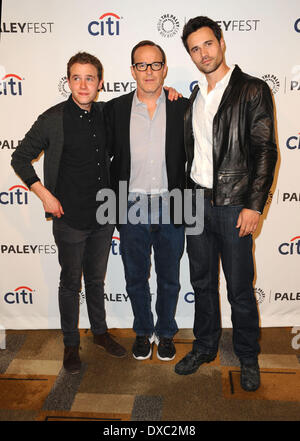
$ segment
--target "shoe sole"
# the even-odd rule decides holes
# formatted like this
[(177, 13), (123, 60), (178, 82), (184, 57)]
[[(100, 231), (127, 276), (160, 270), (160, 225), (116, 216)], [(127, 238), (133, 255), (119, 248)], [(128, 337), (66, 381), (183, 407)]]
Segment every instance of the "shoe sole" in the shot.
[(97, 347), (103, 350), (109, 355), (112, 357), (117, 358), (122, 358), (126, 357), (127, 353), (127, 351), (125, 354), (121, 355), (115, 355), (107, 351), (104, 347), (99, 345), (100, 344), (94, 343)]
[(67, 369), (64, 367), (64, 371), (68, 374), (73, 375), (79, 374), (81, 371), (82, 370), (77, 370), (71, 371)]
[(146, 356), (135, 356), (135, 355), (133, 352), (132, 354), (135, 359), (140, 361), (145, 360), (151, 357), (152, 353), (152, 350), (153, 342), (156, 343), (156, 338), (155, 334), (151, 334), (153, 335), (149, 338), (149, 341), (151, 346), (149, 354)]
[(149, 354), (146, 356), (136, 356), (133, 352), (133, 357), (137, 360), (141, 360), (139, 361), (145, 360), (151, 357), (152, 353), (152, 350), (150, 350)]
[(177, 371), (176, 367), (175, 365), (174, 371), (179, 375), (189, 375), (194, 373), (197, 372), (197, 371), (203, 364), (208, 363), (209, 363), (215, 360), (216, 357), (215, 357), (210, 360), (206, 361), (202, 363), (197, 367), (188, 371), (182, 372)]
[(157, 358), (162, 361), (172, 361), (175, 357), (176, 353), (173, 357), (169, 358), (171, 357), (163, 357), (159, 356), (158, 352), (157, 354)]

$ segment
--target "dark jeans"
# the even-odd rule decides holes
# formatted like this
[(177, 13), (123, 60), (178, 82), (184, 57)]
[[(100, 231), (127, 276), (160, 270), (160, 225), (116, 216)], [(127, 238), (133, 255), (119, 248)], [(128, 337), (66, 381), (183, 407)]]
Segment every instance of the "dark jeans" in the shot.
[[(121, 253), (125, 271), (126, 287), (132, 306), (134, 317), (133, 328), (137, 335), (146, 335), (150, 336), (155, 332), (156, 336), (171, 338), (178, 330), (175, 318), (176, 309), (180, 287), (179, 278), (179, 269), (184, 247), (184, 226), (175, 227), (172, 223), (166, 224), (161, 224), (161, 212), (159, 212), (159, 225), (152, 225), (148, 217), (148, 223), (133, 225), (128, 223), (120, 227), (120, 237)], [(156, 305), (157, 321), (155, 325), (151, 308), (151, 296), (148, 280), (150, 275), (151, 257), (151, 250), (153, 246), (155, 269), (157, 277), (157, 294)], [(134, 204), (129, 202), (129, 208)]]
[(79, 315), (79, 294), (81, 287), (81, 281), (82, 273), (84, 278), (87, 309), (93, 335), (105, 333), (107, 329), (104, 299), (104, 281), (111, 242), (112, 235), (114, 227), (109, 225), (96, 230), (78, 230), (69, 226), (61, 219), (53, 219), (53, 232), (58, 251), (58, 257), (61, 268), (59, 291), (59, 304), (64, 342), (65, 346), (75, 346), (79, 344), (80, 338), (78, 327)]
[(233, 333), (233, 346), (236, 354), (242, 361), (255, 361), (260, 350), (258, 342), (259, 334), (259, 323), (257, 306), (253, 288), (254, 268), (252, 250), (252, 236), (239, 237), (239, 231), (236, 227), (237, 220), (242, 206), (225, 206), (213, 207), (209, 199), (204, 200), (204, 230), (201, 235), (187, 236), (187, 249), (190, 266), (191, 283), (195, 294), (195, 309), (194, 334), (196, 339), (193, 346), (195, 350), (203, 353), (216, 354), (221, 333), (221, 325), (219, 303), (219, 258), (220, 256), (227, 285), (227, 295), (231, 306)]

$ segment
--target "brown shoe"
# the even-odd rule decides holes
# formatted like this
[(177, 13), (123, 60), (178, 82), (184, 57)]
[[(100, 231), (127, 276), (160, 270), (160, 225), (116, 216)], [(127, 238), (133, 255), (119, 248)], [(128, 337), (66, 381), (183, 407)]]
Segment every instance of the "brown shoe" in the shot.
[(77, 346), (65, 346), (64, 352), (64, 356), (63, 365), (66, 371), (71, 374), (76, 374), (80, 372), (81, 366), (81, 361), (79, 355), (79, 345)]
[(103, 334), (94, 335), (94, 343), (100, 347), (106, 350), (107, 353), (112, 356), (120, 358), (126, 356), (127, 352), (125, 348), (118, 343), (112, 338), (108, 332), (107, 332)]

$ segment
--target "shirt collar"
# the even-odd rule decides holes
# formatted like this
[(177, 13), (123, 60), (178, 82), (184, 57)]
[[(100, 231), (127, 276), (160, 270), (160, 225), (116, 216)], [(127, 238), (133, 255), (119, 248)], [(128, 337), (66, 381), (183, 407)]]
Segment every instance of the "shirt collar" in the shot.
[[(228, 71), (222, 79), (216, 83), (216, 85), (214, 89), (223, 88), (225, 88), (229, 82), (231, 75), (235, 66), (231, 65)], [(199, 88), (202, 94), (208, 95), (207, 94), (207, 89), (208, 83), (204, 74), (202, 75), (201, 75), (199, 80), (198, 83)]]
[[(133, 102), (134, 105), (137, 106), (145, 105), (146, 104), (141, 101), (140, 101), (137, 95), (137, 88), (134, 93)], [(161, 93), (156, 102), (157, 106), (158, 105), (161, 103), (165, 102), (165, 95), (163, 87)]]
[(88, 115), (93, 116), (95, 112), (96, 108), (94, 101), (93, 103), (92, 103), (90, 112), (80, 108), (75, 102), (72, 97), (72, 95), (71, 94), (67, 102), (68, 106), (70, 110), (74, 116), (78, 116), (82, 118), (83, 116), (87, 116)]

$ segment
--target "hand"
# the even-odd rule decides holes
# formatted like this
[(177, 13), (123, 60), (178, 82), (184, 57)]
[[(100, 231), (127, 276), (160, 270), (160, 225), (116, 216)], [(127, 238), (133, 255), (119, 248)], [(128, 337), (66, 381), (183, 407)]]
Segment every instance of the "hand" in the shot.
[(64, 213), (63, 209), (58, 199), (54, 196), (52, 194), (49, 190), (44, 187), (40, 181), (38, 181), (33, 184), (32, 183), (31, 189), (40, 199), (42, 201), (45, 212), (53, 214), (53, 216), (60, 218)]
[(176, 101), (180, 96), (182, 99), (182, 94), (181, 94), (175, 89), (171, 87), (165, 86), (164, 87), (164, 88), (167, 92), (168, 90), (168, 99), (171, 101), (175, 100)]
[(55, 197), (50, 193), (49, 193), (43, 202), (43, 206), (46, 213), (50, 213), (54, 216), (58, 218), (60, 218), (64, 213), (63, 209), (58, 199)]
[(254, 210), (243, 208), (240, 213), (238, 219), (236, 226), (236, 228), (240, 228), (239, 237), (243, 237), (249, 234), (253, 234), (256, 230), (260, 219), (260, 213)]

